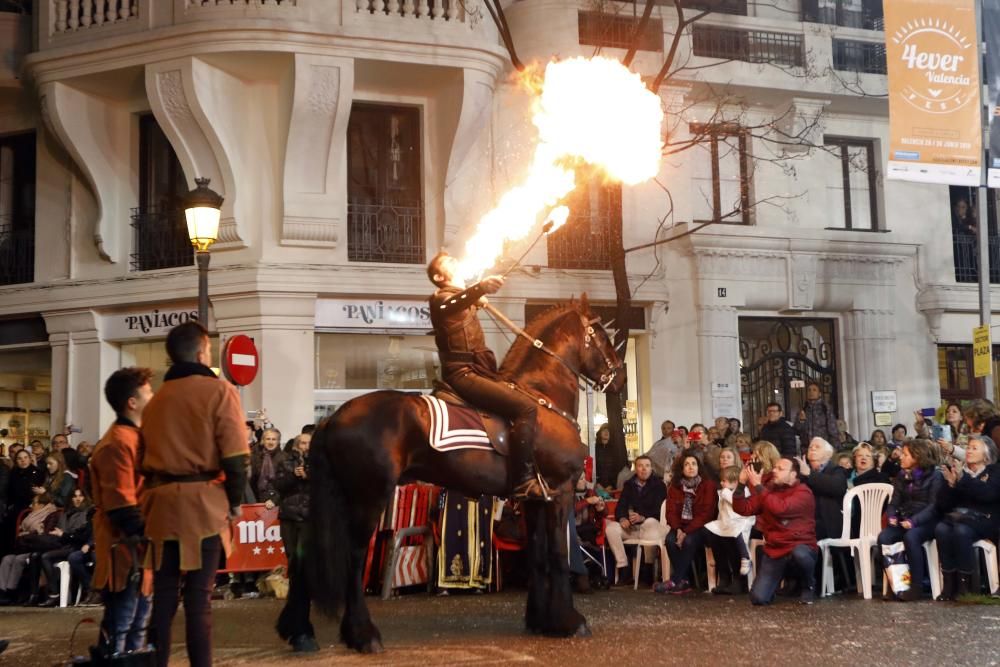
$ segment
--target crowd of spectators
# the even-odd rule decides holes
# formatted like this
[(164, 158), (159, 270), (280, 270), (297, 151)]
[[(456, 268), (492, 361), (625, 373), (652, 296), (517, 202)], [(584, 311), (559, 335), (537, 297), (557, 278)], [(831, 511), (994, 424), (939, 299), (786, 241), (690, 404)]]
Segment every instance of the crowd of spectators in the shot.
[[(597, 451), (595, 495), (618, 503), (604, 525), (611, 556), (609, 579), (629, 584), (642, 572), (632, 572), (624, 544), (630, 537), (665, 544), (669, 557), (670, 580), (653, 586), (656, 592), (682, 595), (695, 587), (693, 566), (709, 547), (714, 556), (718, 593), (735, 594), (748, 589), (743, 578), (751, 571), (750, 543), (760, 545), (750, 598), (754, 604), (769, 604), (784, 579), (783, 594), (798, 595), (804, 604), (814, 602), (820, 570), (818, 541), (842, 536), (844, 529), (843, 499), (850, 489), (864, 484), (887, 483), (894, 488), (883, 515), (878, 545), (903, 544), (912, 582), (908, 589), (888, 592), (887, 599), (906, 601), (921, 599), (929, 588), (924, 544), (936, 539), (943, 585), (938, 599), (949, 600), (972, 591), (978, 563), (972, 544), (984, 538), (1000, 545), (1000, 473), (996, 440), (1000, 435), (1000, 411), (988, 400), (975, 400), (963, 407), (952, 403), (932, 416), (916, 411), (914, 425), (896, 424), (888, 434), (879, 428), (859, 443), (821, 397), (819, 385), (809, 385), (805, 405), (790, 422), (778, 403), (769, 404), (758, 422), (756, 441), (743, 431), (738, 420), (719, 418), (709, 427), (697, 422), (686, 428), (668, 419), (661, 424), (661, 438), (631, 466), (617, 472), (603, 468)], [(844, 591), (854, 587), (854, 567), (835, 567), (835, 589)], [(854, 511), (848, 529), (853, 537), (860, 533), (860, 511)], [(841, 562), (851, 557), (848, 550), (832, 549)]]

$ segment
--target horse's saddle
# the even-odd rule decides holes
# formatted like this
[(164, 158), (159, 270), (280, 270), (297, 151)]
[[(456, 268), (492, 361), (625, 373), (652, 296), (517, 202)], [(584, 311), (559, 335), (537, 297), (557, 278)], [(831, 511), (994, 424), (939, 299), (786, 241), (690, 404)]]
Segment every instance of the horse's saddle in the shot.
[(444, 452), (460, 449), (477, 449), (492, 450), (503, 456), (508, 455), (509, 424), (505, 419), (474, 406), (459, 396), (449, 384), (436, 379), (432, 395), (420, 395), (427, 404), (430, 415), (429, 441), (432, 448)]

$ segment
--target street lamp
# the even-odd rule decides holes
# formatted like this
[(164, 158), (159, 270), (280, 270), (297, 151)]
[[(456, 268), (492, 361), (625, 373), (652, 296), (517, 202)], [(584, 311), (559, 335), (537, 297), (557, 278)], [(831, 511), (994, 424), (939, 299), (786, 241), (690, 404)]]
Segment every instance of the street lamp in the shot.
[(223, 197), (209, 188), (210, 178), (195, 178), (197, 187), (189, 192), (185, 198), (185, 213), (189, 237), (195, 249), (199, 275), (198, 290), (198, 306), (199, 322), (207, 328), (208, 318), (208, 269), (210, 257), (209, 250), (212, 244), (217, 240)]

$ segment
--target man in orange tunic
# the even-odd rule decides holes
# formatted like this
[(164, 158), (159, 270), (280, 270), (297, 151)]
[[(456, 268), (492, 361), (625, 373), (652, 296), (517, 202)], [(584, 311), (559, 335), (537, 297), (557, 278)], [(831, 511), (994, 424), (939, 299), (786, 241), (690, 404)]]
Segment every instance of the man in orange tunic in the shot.
[[(135, 569), (139, 564), (133, 562), (134, 547), (143, 533), (143, 520), (137, 503), (142, 481), (138, 469), (139, 429), (144, 408), (153, 394), (149, 381), (153, 374), (148, 368), (123, 368), (110, 376), (104, 387), (106, 399), (118, 417), (98, 443), (90, 460), (91, 487), (96, 511), (93, 518), (95, 569), (92, 584), (94, 590), (101, 590), (105, 608), (101, 636), (102, 653), (120, 653), (143, 648), (150, 605), (149, 595), (140, 590), (140, 578)], [(112, 563), (112, 544), (117, 546)], [(132, 549), (125, 545), (132, 542)]]
[(165, 344), (171, 363), (163, 385), (145, 409), (142, 427), (144, 445), (140, 457), (140, 466), (147, 479), (142, 506), (151, 547), (146, 563), (154, 569), (153, 580), (152, 642), (158, 647), (158, 665), (168, 665), (171, 645), (171, 623), (176, 612), (180, 587), (183, 582), (187, 652), (192, 667), (211, 665), (211, 593), (222, 550), (230, 554), (230, 518), (237, 516), (245, 484), (249, 452), (240, 400), (235, 387), (216, 377), (209, 367), (212, 352), (207, 330), (197, 322), (187, 322), (170, 330)]

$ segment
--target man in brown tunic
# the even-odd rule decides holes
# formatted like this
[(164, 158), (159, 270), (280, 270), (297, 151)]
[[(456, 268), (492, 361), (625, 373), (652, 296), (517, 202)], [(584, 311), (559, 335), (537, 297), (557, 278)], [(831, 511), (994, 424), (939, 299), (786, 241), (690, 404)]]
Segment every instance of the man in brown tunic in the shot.
[(144, 443), (139, 464), (147, 479), (143, 502), (147, 538), (152, 542), (146, 563), (154, 569), (153, 584), (152, 640), (158, 648), (158, 665), (168, 665), (171, 640), (170, 628), (178, 603), (178, 592), (183, 581), (187, 651), (192, 667), (211, 665), (211, 593), (222, 550), (230, 554), (230, 518), (237, 515), (245, 483), (249, 452), (240, 400), (235, 387), (215, 376), (208, 366), (212, 357), (208, 331), (196, 322), (187, 322), (169, 331), (165, 347), (172, 364), (159, 391), (144, 410), (142, 430)]
[(138, 507), (141, 482), (138, 467), (139, 429), (144, 408), (154, 394), (149, 383), (153, 371), (143, 368), (124, 368), (112, 374), (105, 384), (105, 398), (115, 411), (117, 418), (98, 443), (90, 460), (91, 487), (96, 510), (93, 519), (95, 567), (92, 583), (93, 590), (101, 590), (105, 611), (102, 622), (101, 647), (104, 653), (120, 653), (143, 648), (150, 606), (148, 590), (142, 590), (139, 563), (134, 562), (135, 548), (143, 533), (143, 520)]

